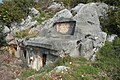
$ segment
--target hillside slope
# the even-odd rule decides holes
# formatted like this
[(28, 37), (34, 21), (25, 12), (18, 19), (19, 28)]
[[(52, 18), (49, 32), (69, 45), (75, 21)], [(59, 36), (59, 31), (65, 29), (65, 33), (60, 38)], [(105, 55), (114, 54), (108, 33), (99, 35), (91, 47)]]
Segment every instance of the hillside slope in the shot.
[[(119, 38), (117, 39), (112, 43), (108, 42), (107, 41), (104, 47), (103, 46), (99, 52), (98, 52), (96, 61), (92, 62), (94, 61), (89, 61), (81, 57), (79, 58), (71, 58), (68, 56), (62, 59), (61, 58), (56, 61), (55, 63), (44, 67), (44, 68), (37, 72), (33, 70), (29, 69), (30, 70), (24, 70), (21, 76), (21, 79), (24, 80), (28, 79), (29, 80), (119, 80), (120, 78), (120, 59), (119, 50), (120, 46), (118, 40), (119, 42)], [(59, 66), (65, 66), (68, 68), (61, 70), (60, 70), (54, 67), (58, 67)]]

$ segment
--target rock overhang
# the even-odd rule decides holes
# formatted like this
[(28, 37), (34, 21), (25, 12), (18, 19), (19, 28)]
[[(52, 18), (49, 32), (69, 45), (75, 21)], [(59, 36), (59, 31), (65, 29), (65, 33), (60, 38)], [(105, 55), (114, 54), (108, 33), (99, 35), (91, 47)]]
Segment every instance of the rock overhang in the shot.
[(25, 44), (25, 46), (30, 46), (44, 48), (51, 50), (59, 51), (64, 50), (68, 52), (70, 52), (68, 51), (72, 48), (75, 48), (79, 41), (82, 41), (79, 39), (73, 39), (69, 38), (65, 39), (59, 38), (50, 38), (44, 37), (40, 37), (38, 38), (32, 39), (27, 41), (23, 44)]

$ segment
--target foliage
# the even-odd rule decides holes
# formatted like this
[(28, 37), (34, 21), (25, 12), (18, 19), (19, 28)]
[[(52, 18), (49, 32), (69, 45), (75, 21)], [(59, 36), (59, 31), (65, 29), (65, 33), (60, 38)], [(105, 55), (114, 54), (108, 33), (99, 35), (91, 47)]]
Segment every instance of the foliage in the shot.
[(21, 31), (16, 32), (16, 34), (15, 34), (17, 38), (30, 38), (35, 37), (39, 34), (36, 32), (29, 33), (30, 29), (26, 29)]
[(100, 1), (110, 5), (113, 6), (118, 6), (120, 4), (120, 0), (100, 0)]
[[(118, 0), (61, 0), (66, 6), (67, 6), (73, 7), (80, 3), (84, 3), (97, 2), (103, 2), (110, 5), (115, 6), (113, 5), (118, 6), (120, 3), (120, 1)], [(58, 0), (58, 1), (59, 1), (59, 0)]]
[(22, 75), (22, 80), (26, 80), (26, 78), (35, 74), (36, 73), (38, 73), (36, 71), (31, 69), (26, 69), (28, 70), (23, 70), (22, 73), (21, 77)]
[[(120, 71), (119, 73), (120, 69), (120, 63), (119, 65), (120, 61), (119, 58), (120, 60), (120, 56), (117, 56), (119, 55), (115, 53), (120, 53), (120, 51), (118, 50), (116, 50), (120, 48), (120, 44), (119, 46), (120, 42), (120, 39), (119, 38), (117, 39), (112, 43), (108, 42), (107, 41), (104, 47), (102, 47), (98, 54), (97, 59), (97, 63), (94, 63), (94, 66), (97, 68), (99, 68), (103, 70), (104, 72), (105, 70), (105, 74), (106, 73), (109, 78), (110, 76), (110, 79), (119, 80), (120, 78)], [(116, 48), (117, 45), (117, 49)]]
[(27, 16), (29, 12), (29, 8), (33, 6), (34, 4), (34, 0), (3, 0), (3, 2), (0, 6), (0, 21), (6, 25), (10, 27), (10, 24), (13, 22), (17, 22), (21, 21), (21, 19), (26, 17)]
[(120, 38), (118, 37), (114, 40), (113, 44), (115, 52), (115, 53), (119, 58), (120, 56)]
[(116, 35), (120, 36), (120, 0), (104, 0), (102, 1), (108, 4), (109, 4), (110, 7), (108, 11), (107, 16), (100, 18), (101, 23), (102, 27), (102, 30), (108, 33), (109, 34), (118, 34)]
[[(52, 2), (52, 0), (38, 0), (38, 1), (35, 6), (36, 9), (38, 10), (43, 10), (47, 9), (47, 8)], [(39, 9), (39, 8), (40, 8), (41, 9)]]
[(3, 32), (4, 27), (1, 25), (0, 26), (0, 47), (6, 44), (5, 38), (5, 34)]
[(40, 13), (41, 13), (39, 17), (35, 17), (32, 19), (39, 21), (37, 22), (41, 24), (43, 21), (44, 21), (52, 17), (54, 13), (50, 12), (46, 13), (45, 11), (40, 11)]
[(107, 17), (102, 18), (104, 17), (100, 18), (100, 19), (102, 27), (102, 30), (108, 33), (109, 34), (118, 34), (116, 35), (120, 36), (120, 8), (119, 7), (115, 8), (117, 7), (113, 7), (116, 9), (110, 9), (108, 12), (108, 13)]

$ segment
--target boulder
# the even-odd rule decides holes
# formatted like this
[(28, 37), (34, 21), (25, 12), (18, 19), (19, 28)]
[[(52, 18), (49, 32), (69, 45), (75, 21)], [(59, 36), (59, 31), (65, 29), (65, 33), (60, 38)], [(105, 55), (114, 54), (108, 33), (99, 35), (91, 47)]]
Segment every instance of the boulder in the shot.
[[(19, 31), (21, 27), (20, 26), (17, 22), (12, 22), (11, 25), (11, 32), (15, 33), (14, 34), (18, 31)], [(22, 23), (23, 21), (25, 19), (22, 19)]]
[(108, 35), (107, 40), (107, 41), (112, 42), (114, 42), (112, 41), (116, 39), (114, 38), (118, 36), (119, 35), (112, 34), (113, 35)]
[(62, 71), (67, 71), (71, 68), (70, 67), (62, 66), (59, 66), (55, 67), (52, 71), (53, 73), (53, 71), (58, 73)]
[[(89, 60), (95, 60), (96, 53), (105, 43), (107, 35), (105, 32), (102, 32), (100, 23), (99, 19), (100, 13), (104, 12), (104, 10), (101, 10), (107, 6), (103, 7), (104, 4), (102, 3), (90, 3), (86, 4), (80, 4), (79, 6), (72, 9), (73, 10), (77, 12), (77, 13), (74, 17), (72, 14), (68, 9), (64, 9), (58, 12), (50, 19), (45, 21), (40, 25), (40, 29), (41, 29), (39, 37), (35, 38), (25, 42), (26, 44), (24, 45), (35, 46), (44, 47), (44, 48), (52, 50), (56, 50), (59, 52), (51, 53), (53, 55), (59, 56), (63, 54), (67, 54), (71, 56), (72, 57), (77, 57), (82, 56)], [(63, 18), (61, 22), (64, 23), (64, 22), (66, 18), (71, 18), (68, 20), (72, 20), (74, 21), (76, 25), (75, 26), (74, 33), (73, 35), (69, 34), (59, 34), (54, 27), (54, 24), (59, 23), (59, 21), (62, 17)], [(66, 29), (64, 26), (64, 29), (62, 27), (62, 31)], [(68, 23), (73, 21), (67, 21)], [(45, 45), (39, 45), (41, 44), (47, 44)], [(46, 45), (50, 45), (50, 46), (46, 46)], [(51, 45), (53, 47), (50, 47)], [(98, 8), (99, 7), (101, 8)]]
[(91, 3), (85, 4), (81, 3), (79, 4), (70, 10), (77, 13), (79, 13), (79, 12), (84, 6), (88, 6), (88, 5), (94, 8), (94, 10), (95, 8), (98, 14), (98, 16), (105, 16), (107, 12), (108, 8), (108, 5), (104, 3)]
[(56, 11), (61, 10), (65, 8), (61, 2), (61, 4), (59, 3), (53, 2), (48, 8), (49, 10)]
[(7, 42), (11, 42), (9, 41), (14, 40), (14, 37), (12, 33), (11, 33), (7, 34), (7, 35), (5, 39)]
[(9, 33), (10, 31), (10, 29), (6, 26), (4, 26), (3, 34), (4, 33)]
[(38, 10), (33, 7), (32, 9), (31, 7), (30, 14), (31, 16), (35, 17), (39, 17), (40, 13)]
[(21, 80), (18, 78), (14, 79), (17, 80)]
[(82, 7), (83, 6), (86, 4), (81, 3), (79, 4), (70, 10), (77, 13), (79, 12), (79, 11)]
[(56, 21), (62, 17), (67, 18), (72, 18), (73, 16), (71, 12), (67, 9), (64, 9), (60, 11), (55, 14), (52, 19), (55, 21)]
[(76, 28), (77, 31), (82, 33), (83, 34), (87, 35), (88, 34), (96, 34), (96, 33), (101, 31), (99, 18), (98, 14), (96, 10), (92, 5), (91, 7), (92, 4), (91, 2), (91, 4), (87, 4), (82, 6), (79, 11), (73, 18), (76, 22), (76, 26), (77, 30)]
[(30, 29), (29, 34), (39, 33), (40, 30), (36, 27), (34, 27)]
[[(30, 28), (36, 25), (37, 23), (37, 21), (34, 21), (31, 16), (29, 16), (24, 20), (26, 21), (20, 22), (24, 24), (22, 24), (20, 25), (22, 30)], [(24, 22), (25, 23), (23, 23), (23, 22)]]
[(76, 29), (77, 27), (76, 32), (79, 32), (76, 34), (81, 34), (85, 35), (90, 34), (96, 34), (97, 32), (101, 32), (101, 30), (102, 32), (100, 23), (99, 18), (101, 16), (105, 16), (106, 13), (108, 9), (108, 5), (104, 3), (95, 3), (81, 4), (82, 3), (78, 4), (75, 8), (71, 9), (72, 10), (78, 13), (72, 18), (76, 21)]
[(94, 62), (96, 54), (96, 53), (105, 43), (107, 35), (105, 32), (100, 32), (94, 35), (90, 35), (83, 40), (82, 41), (80, 52), (80, 55), (85, 57), (85, 58), (89, 60), (93, 60)]

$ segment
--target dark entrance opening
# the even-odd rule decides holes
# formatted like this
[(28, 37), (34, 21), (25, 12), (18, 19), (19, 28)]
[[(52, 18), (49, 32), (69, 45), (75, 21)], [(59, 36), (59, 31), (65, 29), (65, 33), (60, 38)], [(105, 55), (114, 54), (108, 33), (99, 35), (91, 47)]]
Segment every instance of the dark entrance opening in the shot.
[(43, 66), (44, 67), (46, 63), (46, 60), (47, 54), (43, 54), (42, 56), (42, 60)]
[(27, 55), (26, 50), (24, 50), (24, 56), (26, 60)]
[(20, 46), (22, 53), (22, 57), (26, 59), (27, 55), (25, 47), (21, 46)]

